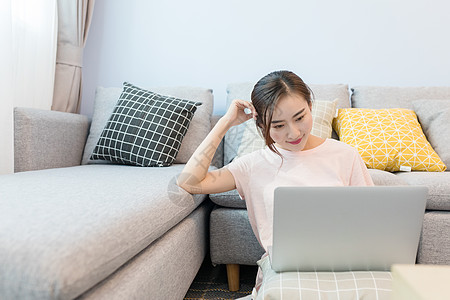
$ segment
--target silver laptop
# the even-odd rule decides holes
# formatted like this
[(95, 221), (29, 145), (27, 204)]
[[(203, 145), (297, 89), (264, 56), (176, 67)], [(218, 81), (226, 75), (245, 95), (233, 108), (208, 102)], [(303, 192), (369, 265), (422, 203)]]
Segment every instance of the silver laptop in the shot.
[(274, 190), (273, 245), (269, 252), (273, 270), (278, 271), (385, 271), (390, 270), (391, 264), (414, 264), (418, 247), (426, 204), (427, 188), (420, 186), (376, 186), (372, 187), (279, 187)]

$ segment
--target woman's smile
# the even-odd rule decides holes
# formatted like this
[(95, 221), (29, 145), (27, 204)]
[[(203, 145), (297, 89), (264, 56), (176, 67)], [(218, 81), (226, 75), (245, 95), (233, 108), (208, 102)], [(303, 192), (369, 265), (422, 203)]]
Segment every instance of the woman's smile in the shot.
[(300, 138), (294, 141), (288, 142), (289, 143), (295, 145), (299, 144), (302, 140), (302, 138)]

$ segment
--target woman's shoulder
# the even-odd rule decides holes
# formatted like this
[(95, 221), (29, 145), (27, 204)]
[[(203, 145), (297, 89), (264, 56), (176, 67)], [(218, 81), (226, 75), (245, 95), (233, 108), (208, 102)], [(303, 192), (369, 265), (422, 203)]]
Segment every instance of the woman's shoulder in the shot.
[(261, 149), (259, 149), (254, 151), (235, 158), (233, 161), (239, 161), (244, 162), (249, 161), (249, 162), (257, 160), (256, 161), (266, 158), (267, 151), (271, 151), (267, 148), (269, 147), (265, 147)]
[(231, 171), (235, 171), (234, 173), (244, 174), (248, 174), (249, 172), (253, 172), (257, 169), (265, 168), (269, 165), (270, 155), (265, 148), (234, 158), (229, 164), (224, 167)]
[(329, 138), (327, 140), (326, 138), (326, 143), (329, 149), (333, 150), (334, 151), (344, 151), (353, 153), (357, 153), (357, 149), (354, 147), (341, 141), (335, 139)]

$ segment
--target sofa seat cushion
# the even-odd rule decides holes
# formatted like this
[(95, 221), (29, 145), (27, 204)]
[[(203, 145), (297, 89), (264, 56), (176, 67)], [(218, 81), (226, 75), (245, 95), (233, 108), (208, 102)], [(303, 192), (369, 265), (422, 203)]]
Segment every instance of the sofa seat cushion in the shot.
[(207, 253), (208, 224), (211, 206), (210, 202), (205, 201), (193, 212), (161, 237), (130, 260), (107, 278), (76, 299), (77, 300), (109, 300), (182, 299), (186, 295)]
[[(214, 194), (209, 195), (210, 199), (216, 204), (223, 207), (236, 208), (246, 208), (246, 204), (244, 200), (241, 199), (236, 189), (226, 192)], [(388, 186), (395, 185), (407, 185), (407, 183), (401, 178), (389, 172), (375, 169), (369, 169), (369, 174), (370, 174), (375, 185), (384, 185)]]
[(246, 208), (246, 204), (244, 200), (240, 198), (240, 196), (236, 189), (233, 190), (221, 193), (214, 194), (210, 194), (209, 196), (212, 201), (216, 204), (220, 206), (234, 208)]
[(422, 232), (419, 245), (417, 259), (417, 264), (429, 264), (450, 265), (450, 211), (427, 211), (424, 216)]
[(213, 264), (234, 264), (255, 265), (265, 252), (259, 243), (253, 232), (248, 216), (247, 210), (243, 209), (226, 208), (222, 207), (217, 207), (211, 212), (210, 219), (210, 248), (211, 260)]
[(408, 185), (403, 179), (397, 176), (393, 173), (387, 171), (375, 169), (368, 169), (368, 171), (373, 181), (376, 186), (387, 186), (404, 185)]
[(428, 197), (426, 209), (430, 210), (435, 210), (450, 211), (450, 171), (442, 172), (422, 172), (418, 171), (416, 172), (399, 172), (395, 174), (409, 185), (423, 185), (428, 187)]
[(193, 196), (175, 186), (175, 176), (180, 173), (184, 165), (175, 165), (165, 168), (144, 168), (119, 165), (86, 165), (74, 167), (17, 173), (10, 175), (0, 176), (0, 276), (0, 289), (5, 299), (73, 299), (105, 278), (186, 217), (204, 200), (204, 195)]

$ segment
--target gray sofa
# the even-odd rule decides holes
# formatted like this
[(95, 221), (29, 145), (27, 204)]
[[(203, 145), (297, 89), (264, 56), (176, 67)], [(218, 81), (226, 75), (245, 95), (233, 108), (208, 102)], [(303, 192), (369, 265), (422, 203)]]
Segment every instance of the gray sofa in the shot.
[[(209, 196), (216, 205), (211, 214), (210, 221), (210, 247), (211, 259), (214, 264), (227, 264), (229, 290), (237, 290), (239, 286), (239, 265), (256, 265), (263, 252), (254, 235), (250, 226), (244, 200), (241, 200), (236, 190)], [(370, 169), (369, 171), (376, 185), (426, 185), (429, 189), (427, 206), (417, 258), (417, 263), (424, 264), (443, 264), (450, 265), (450, 171), (440, 172), (423, 172), (419, 171), (390, 173), (385, 171)], [(450, 101), (450, 87), (386, 87), (362, 86), (351, 89), (351, 96), (347, 85), (310, 85), (317, 100), (332, 101), (337, 98), (338, 102), (337, 108), (403, 108), (414, 109), (413, 101), (420, 100), (444, 99)], [(222, 158), (222, 164), (227, 164), (236, 156), (242, 135), (242, 128), (235, 128), (230, 136), (225, 136), (217, 155)], [(250, 100), (253, 83), (238, 83), (228, 85), (228, 103), (235, 98)], [(449, 142), (446, 153), (442, 149), (440, 155), (450, 169), (450, 162)], [(439, 139), (448, 141), (448, 132), (443, 131)], [(450, 114), (447, 108), (446, 128), (450, 127)], [(333, 131), (333, 137), (337, 138), (337, 134)]]
[[(83, 116), (58, 112), (19, 108), (15, 112), (15, 174), (0, 176), (0, 299), (182, 299), (194, 278), (206, 254), (209, 234), (211, 259), (214, 264), (227, 264), (233, 279), (239, 264), (255, 264), (263, 253), (251, 230), (244, 203), (234, 191), (210, 196), (216, 205), (213, 211), (206, 195), (189, 195), (175, 185), (175, 176), (182, 170), (183, 165), (220, 116), (212, 116), (213, 99), (211, 90), (184, 87), (152, 89), (157, 92), (202, 102), (192, 121), (173, 166), (162, 168), (144, 168), (111, 164), (89, 160), (90, 155), (121, 91), (121, 88), (97, 88), (93, 120)], [(449, 172), (439, 173), (414, 172), (393, 174), (384, 171), (370, 170), (376, 184), (423, 184), (429, 187), (430, 193), (418, 257), (418, 263), (450, 264), (450, 187)], [(353, 89), (352, 106), (366, 107), (407, 105), (412, 99), (450, 99), (450, 88), (415, 89), (379, 88), (362, 87)], [(347, 85), (312, 85), (316, 98), (330, 101), (339, 98), (339, 107), (350, 107), (349, 93)], [(239, 139), (224, 139), (214, 158), (212, 168), (223, 166), (235, 155)], [(229, 85), (228, 98), (248, 99), (253, 84), (244, 83)], [(231, 280), (231, 289), (236, 289), (236, 280)], [(232, 129), (238, 136), (241, 128)]]
[(209, 131), (213, 104), (212, 90), (184, 87), (152, 89), (159, 93), (202, 102), (191, 123), (174, 164), (169, 167), (152, 167), (146, 168), (113, 164), (102, 161), (90, 161), (90, 154), (121, 92), (121, 88), (98, 88), (96, 94), (94, 115), (91, 122), (86, 116), (58, 112), (21, 108), (15, 108), (15, 174), (0, 176), (0, 299), (183, 299), (199, 269), (208, 250), (208, 221), (212, 206), (206, 195), (190, 195), (175, 184), (176, 175), (180, 173), (186, 161)]

